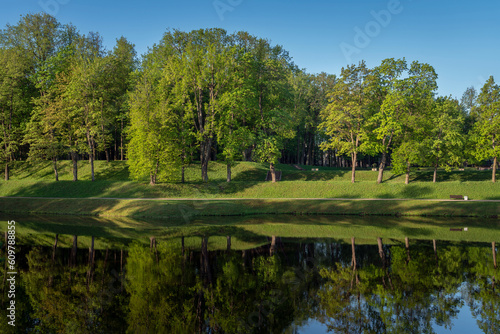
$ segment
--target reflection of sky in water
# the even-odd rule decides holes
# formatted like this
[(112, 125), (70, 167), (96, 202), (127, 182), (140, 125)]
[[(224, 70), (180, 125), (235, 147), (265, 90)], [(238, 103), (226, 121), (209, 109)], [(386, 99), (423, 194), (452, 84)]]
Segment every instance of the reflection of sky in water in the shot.
[(453, 319), (453, 324), (451, 330), (440, 326), (434, 325), (433, 328), (437, 334), (442, 334), (446, 333), (447, 334), (451, 333), (456, 334), (465, 334), (484, 333), (478, 328), (477, 324), (476, 319), (472, 316), (470, 308), (466, 305), (461, 308), (457, 319)]
[[(451, 329), (447, 329), (442, 326), (435, 325), (434, 323), (433, 328), (436, 334), (451, 334), (449, 333), (457, 334), (468, 334), (483, 333), (478, 327), (476, 321), (473, 317), (471, 313), (470, 309), (466, 304), (461, 308), (457, 319), (453, 319), (453, 324)], [(336, 332), (328, 332), (326, 325), (314, 319), (309, 319), (309, 321), (304, 325), (297, 328), (293, 333), (302, 334), (311, 334), (332, 333)]]
[(326, 325), (323, 324), (316, 320), (312, 319), (310, 319), (307, 324), (301, 327), (297, 328), (297, 329), (296, 333), (301, 334), (326, 333), (327, 333), (327, 329)]
[[(473, 317), (469, 306), (464, 303), (464, 306), (460, 308), (460, 311), (457, 318), (452, 319), (452, 324), (451, 328), (446, 328), (433, 323), (433, 329), (436, 334), (468, 334), (483, 333), (483, 331), (479, 329), (476, 319)], [(300, 334), (310, 334), (333, 333), (337, 333), (334, 331), (328, 332), (327, 326), (316, 319), (309, 319), (306, 324), (296, 327), (293, 324), (289, 332)], [(455, 295), (458, 297), (462, 297), (462, 291), (464, 291), (466, 283), (463, 283), (459, 290), (462, 290)]]
[[(479, 328), (476, 320), (472, 315), (470, 308), (465, 302), (464, 305), (461, 309), (456, 319), (452, 319), (452, 325), (451, 329), (447, 329), (443, 326), (433, 325), (433, 328), (436, 334), (447, 334), (451, 333), (455, 334), (465, 334), (484, 333)], [(460, 290), (457, 294), (458, 296), (463, 297), (463, 293), (466, 292), (466, 283), (462, 283)]]

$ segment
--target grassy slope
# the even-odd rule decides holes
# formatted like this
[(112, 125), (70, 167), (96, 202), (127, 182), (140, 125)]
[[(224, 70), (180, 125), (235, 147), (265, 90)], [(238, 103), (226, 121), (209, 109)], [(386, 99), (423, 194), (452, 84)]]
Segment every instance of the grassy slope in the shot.
[(211, 182), (205, 184), (201, 183), (199, 166), (193, 165), (188, 168), (186, 174), (186, 184), (174, 183), (161, 183), (153, 187), (144, 182), (131, 181), (128, 174), (128, 169), (125, 163), (119, 161), (107, 163), (103, 161), (96, 161), (96, 182), (89, 182), (90, 174), (88, 162), (84, 161), (79, 162), (79, 182), (70, 181), (72, 177), (69, 161), (62, 161), (60, 165), (60, 182), (54, 182), (50, 163), (45, 163), (34, 166), (19, 162), (13, 169), (11, 182), (0, 182), (0, 196), (69, 197), (166, 198), (170, 197), (193, 198), (368, 198), (387, 198), (446, 199), (453, 194), (467, 195), (471, 199), (500, 199), (500, 184), (490, 183), (491, 172), (470, 170), (463, 172), (440, 172), (440, 182), (432, 184), (432, 172), (427, 170), (416, 171), (411, 174), (411, 185), (404, 185), (404, 175), (393, 175), (389, 170), (385, 172), (385, 182), (379, 185), (375, 183), (377, 172), (362, 170), (357, 171), (357, 183), (350, 184), (350, 170), (321, 167), (319, 172), (300, 171), (289, 165), (278, 165), (278, 169), (283, 170), (283, 181), (278, 183), (262, 182), (267, 172), (267, 165), (256, 163), (238, 163), (233, 169), (233, 182), (229, 183), (225, 182), (226, 168), (224, 164), (213, 162), (209, 164), (209, 178)]
[[(238, 163), (233, 169), (233, 182), (225, 182), (226, 165), (213, 162), (209, 164), (209, 183), (201, 183), (199, 166), (193, 165), (188, 168), (186, 174), (187, 183), (162, 183), (153, 187), (144, 182), (130, 181), (126, 162), (96, 161), (96, 182), (89, 181), (90, 173), (88, 161), (79, 161), (79, 177), (81, 181), (72, 182), (70, 161), (62, 161), (60, 165), (60, 182), (54, 181), (50, 162), (33, 165), (20, 162), (13, 168), (11, 181), (0, 183), (0, 196), (10, 196), (83, 198), (80, 200), (46, 200), (0, 199), (0, 212), (20, 213), (71, 214), (108, 216), (157, 217), (172, 217), (210, 215), (229, 215), (270, 213), (357, 214), (425, 215), (490, 217), (500, 215), (499, 203), (476, 203), (460, 201), (447, 203), (410, 201), (401, 202), (313, 201), (286, 201), (277, 199), (298, 198), (386, 198), (448, 199), (451, 194), (467, 195), (471, 199), (500, 199), (500, 184), (494, 184), (489, 181), (492, 172), (471, 170), (447, 173), (443, 171), (439, 173), (441, 182), (431, 183), (432, 172), (427, 170), (413, 171), (410, 185), (403, 184), (404, 176), (386, 171), (384, 184), (375, 184), (377, 172), (366, 170), (357, 171), (357, 183), (350, 183), (350, 170), (320, 167), (318, 172), (310, 171), (311, 167), (303, 166), (309, 170), (301, 171), (289, 165), (279, 165), (278, 169), (283, 170), (283, 181), (274, 184), (262, 181), (267, 173), (267, 165), (256, 163)], [(108, 200), (83, 200), (88, 197), (147, 198), (244, 198), (262, 199), (251, 201), (185, 202)], [(272, 197), (277, 200), (261, 200)]]

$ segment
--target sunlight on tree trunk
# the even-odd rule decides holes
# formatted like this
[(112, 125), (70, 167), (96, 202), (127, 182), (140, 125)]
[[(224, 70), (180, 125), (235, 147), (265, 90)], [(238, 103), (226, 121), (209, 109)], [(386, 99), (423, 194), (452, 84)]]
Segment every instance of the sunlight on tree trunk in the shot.
[(276, 181), (276, 173), (274, 164), (271, 163), (270, 165), (271, 177), (272, 183), (275, 183)]
[(492, 242), (492, 248), (493, 260), (495, 270), (497, 268), (496, 253), (496, 243), (494, 242)]
[(387, 160), (386, 154), (384, 151), (382, 154), (381, 164), (380, 162), (379, 168), (377, 182), (378, 184), (382, 183), (383, 179), (383, 175), (386, 163), (386, 158)]
[(495, 183), (496, 181), (496, 177), (497, 161), (497, 157), (495, 157), (494, 160), (492, 168), (492, 182)]
[(351, 154), (352, 160), (352, 169), (351, 182), (354, 183), (355, 183), (355, 175), (357, 159), (357, 153), (355, 152)]

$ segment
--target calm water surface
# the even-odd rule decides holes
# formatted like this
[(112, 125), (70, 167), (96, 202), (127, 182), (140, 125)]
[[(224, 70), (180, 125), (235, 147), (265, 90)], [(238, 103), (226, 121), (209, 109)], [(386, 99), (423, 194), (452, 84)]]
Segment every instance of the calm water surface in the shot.
[[(92, 249), (81, 245), (81, 237), (76, 239), (75, 246), (41, 246), (29, 240), (17, 249), (18, 271), (16, 290), (16, 329), (0, 320), (0, 333), (40, 333), (500, 333), (500, 295), (492, 243), (454, 243), (436, 240), (410, 240), (407, 248), (405, 240), (373, 240), (369, 243), (349, 240), (284, 238), (274, 237), (258, 247), (242, 250), (233, 249), (229, 238), (224, 250), (211, 250), (211, 236), (189, 238), (154, 242), (149, 245), (133, 242), (124, 248)], [(4, 280), (0, 318), (6, 320), (5, 253), (2, 249), (1, 275)], [(73, 236), (58, 235), (59, 239), (73, 240)], [(54, 245), (56, 237), (54, 233), (47, 236)]]

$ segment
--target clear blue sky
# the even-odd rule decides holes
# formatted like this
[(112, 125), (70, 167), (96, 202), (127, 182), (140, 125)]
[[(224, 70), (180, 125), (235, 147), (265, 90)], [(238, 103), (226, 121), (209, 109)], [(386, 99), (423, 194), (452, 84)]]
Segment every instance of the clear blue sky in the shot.
[(406, 57), (409, 62), (415, 60), (432, 64), (438, 73), (439, 94), (460, 97), (467, 87), (474, 86), (479, 90), (491, 74), (500, 83), (500, 2), (492, 0), (465, 1), (457, 0), (432, 1), (428, 0), (327, 0), (321, 1), (289, 0), (285, 1), (241, 0), (140, 1), (54, 0), (2, 0), (2, 9), (0, 15), (0, 26), (4, 28), (6, 23), (17, 24), (21, 15), (43, 11), (53, 14), (61, 23), (72, 23), (83, 33), (95, 31), (101, 34), (108, 49), (112, 48), (116, 39), (123, 35), (135, 44), (138, 54), (142, 54), (151, 46), (159, 41), (167, 28), (175, 28), (187, 31), (203, 28), (220, 27), (230, 32), (245, 30), (256, 36), (266, 38), (288, 50), (297, 65), (311, 73), (324, 72), (338, 74), (343, 66), (365, 59), (369, 67), (377, 66), (382, 59)]

